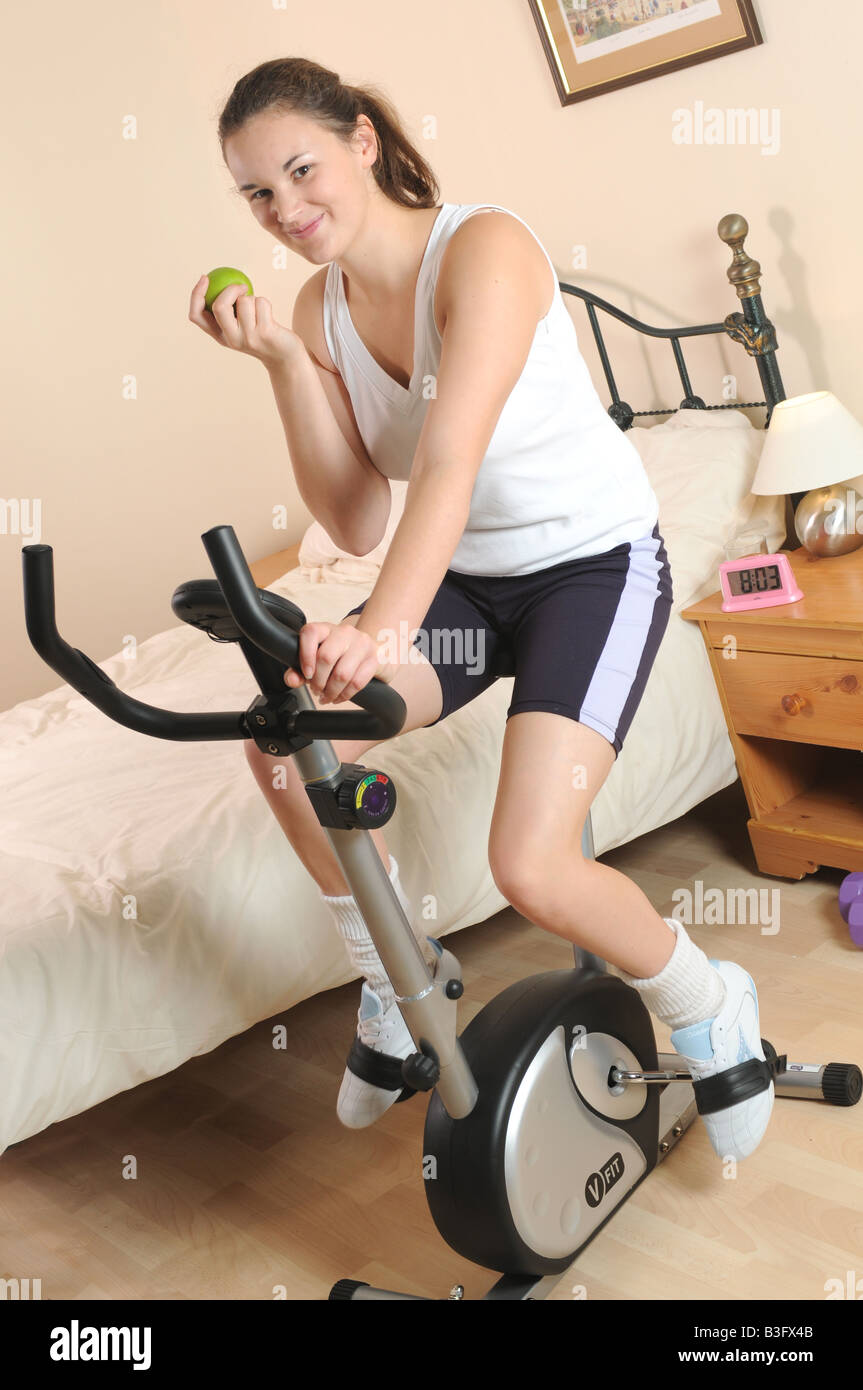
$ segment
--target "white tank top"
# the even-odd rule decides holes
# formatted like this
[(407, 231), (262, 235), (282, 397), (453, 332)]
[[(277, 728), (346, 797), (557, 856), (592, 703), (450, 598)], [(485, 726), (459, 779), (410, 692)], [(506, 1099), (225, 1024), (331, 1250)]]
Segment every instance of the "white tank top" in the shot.
[[(595, 555), (650, 534), (658, 519), (658, 503), (637, 450), (603, 408), (578, 346), (575, 327), (564, 302), (553, 263), (544, 250), (554, 278), (554, 298), (548, 314), (540, 321), (524, 368), (505, 403), (475, 481), (467, 525), (448, 567), (460, 573), (489, 576), (526, 574), (575, 558)], [(379, 471), (390, 479), (408, 480), (430, 397), (429, 378), (437, 378), (442, 341), (434, 320), (433, 303), (441, 257), (449, 238), (468, 216), (485, 207), (509, 213), (498, 205), (444, 203), (437, 216), (421, 264), (416, 287), (414, 365), (409, 387), (400, 386), (375, 360), (355, 330), (345, 297), (342, 274), (336, 262), (329, 263), (322, 312), (327, 346), (346, 386), (366, 452)]]

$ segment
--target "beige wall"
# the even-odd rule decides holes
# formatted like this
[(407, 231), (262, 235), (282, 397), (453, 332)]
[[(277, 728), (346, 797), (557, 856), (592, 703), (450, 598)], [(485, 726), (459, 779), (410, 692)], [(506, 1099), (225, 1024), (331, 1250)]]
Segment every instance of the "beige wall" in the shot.
[[(863, 420), (859, 259), (861, 118), (859, 65), (863, 28), (860, 0), (757, 0), (764, 46), (562, 108), (526, 0), (436, 0), (430, 7), (397, 0), (313, 0), (149, 0), (133, 6), (106, 0), (14, 6), (7, 19), (0, 96), (5, 153), (1, 498), (40, 500), (41, 539), (54, 547), (60, 632), (98, 661), (175, 623), (169, 598), (181, 580), (212, 575), (199, 536), (215, 523), (230, 522), (252, 560), (295, 541), (311, 518), (298, 496), (267, 377), (257, 361), (219, 348), (186, 320), (190, 287), (216, 263), (243, 266), (286, 324), (308, 265), (296, 256), (285, 269), (273, 265), (274, 243), (235, 197), (214, 135), (217, 114), (237, 77), (264, 59), (298, 53), (333, 67), (350, 83), (377, 82), (388, 91), (418, 143), (430, 115), (437, 134), (421, 146), (437, 172), (446, 202), (499, 202), (525, 218), (544, 242), (560, 273), (660, 325), (720, 320), (738, 304), (724, 276), (728, 257), (714, 230), (722, 214), (741, 211), (751, 222), (750, 250), (763, 265), (765, 305), (777, 324), (787, 393), (829, 388)], [(20, 549), (30, 537), (8, 531), (0, 535), (0, 708), (58, 686), (59, 680), (32, 652), (23, 625)], [(754, 106), (781, 113), (779, 153), (767, 156), (754, 146), (677, 145), (671, 138), (674, 111), (698, 103), (723, 109)], [(671, 370), (646, 367), (645, 349), (620, 328), (621, 386), (636, 408), (680, 400)], [(696, 389), (719, 401), (724, 373), (740, 369), (740, 399), (761, 393), (752, 363), (732, 343), (698, 346)], [(289, 507), (288, 531), (273, 531), (272, 509)], [(580, 308), (575, 318), (592, 370), (595, 366)], [(571, 270), (576, 245), (587, 247), (587, 269)], [(126, 376), (136, 378), (137, 400), (122, 396)], [(137, 120), (137, 139), (122, 138), (127, 116)]]

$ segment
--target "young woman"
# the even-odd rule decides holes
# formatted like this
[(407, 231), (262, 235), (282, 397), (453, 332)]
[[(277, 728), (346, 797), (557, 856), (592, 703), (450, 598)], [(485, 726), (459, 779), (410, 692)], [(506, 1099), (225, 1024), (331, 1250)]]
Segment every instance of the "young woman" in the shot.
[[(635, 449), (606, 413), (593, 387), (550, 258), (524, 221), (497, 205), (439, 203), (437, 182), (380, 93), (341, 84), (338, 75), (308, 60), (290, 58), (264, 63), (238, 81), (219, 120), (219, 137), (227, 167), (260, 227), (315, 268), (296, 298), (291, 330), (276, 322), (269, 300), (229, 287), (205, 311), (206, 276), (191, 292), (190, 319), (223, 346), (258, 358), (269, 372), (301, 496), (339, 547), (361, 556), (380, 543), (390, 514), (389, 478), (410, 478), (404, 511), (371, 596), (337, 624), (309, 622), (300, 634), (301, 673), (285, 673), (290, 687), (306, 680), (321, 705), (348, 700), (374, 676), (390, 681), (408, 707), (404, 731), (436, 724), (489, 687), (493, 652), (501, 641), (514, 653), (516, 672), (488, 850), (493, 878), (507, 900), (534, 923), (605, 958), (673, 1031), (671, 1041), (697, 1080), (762, 1056), (755, 985), (739, 964), (708, 960), (679, 922), (659, 916), (640, 889), (618, 871), (581, 855), (582, 830), (590, 805), (614, 764), (643, 693), (672, 606), (672, 583), (653, 492)], [(414, 1049), (366, 926), (290, 759), (290, 785), (273, 787), (273, 759), (248, 744), (247, 756), (262, 792), (326, 902), (364, 984), (355, 1038), (339, 1095), (338, 1117), (351, 1128), (369, 1124), (399, 1096), (398, 1062)], [(775, 1095), (771, 1081), (756, 1094), (704, 1118), (714, 1150), (723, 1157), (750, 1155), (766, 1129)], [(418, 628), (418, 652), (383, 664), (378, 642)], [(409, 921), (413, 916), (381, 832), (371, 832)], [(342, 761), (358, 761), (374, 743), (348, 740), (334, 745)], [(443, 969), (440, 946), (413, 924), (432, 970)], [(465, 636), (458, 660), (434, 634), (447, 631)], [(486, 658), (481, 675), (475, 671), (476, 641)]]

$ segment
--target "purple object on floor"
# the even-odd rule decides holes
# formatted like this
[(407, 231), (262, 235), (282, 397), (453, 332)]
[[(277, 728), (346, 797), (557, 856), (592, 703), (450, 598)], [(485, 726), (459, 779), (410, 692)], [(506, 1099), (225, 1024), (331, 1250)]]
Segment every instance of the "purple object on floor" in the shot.
[(863, 947), (863, 896), (852, 902), (847, 919), (851, 938), (857, 946)]
[(849, 913), (852, 903), (863, 901), (863, 872), (852, 872), (846, 876), (840, 886), (838, 899), (840, 912), (845, 922), (849, 922)]

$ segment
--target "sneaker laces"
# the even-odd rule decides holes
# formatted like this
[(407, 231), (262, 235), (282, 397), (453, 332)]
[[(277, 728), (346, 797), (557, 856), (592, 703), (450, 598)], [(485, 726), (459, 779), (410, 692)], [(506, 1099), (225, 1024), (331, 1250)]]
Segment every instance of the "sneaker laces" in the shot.
[(357, 1035), (362, 1043), (369, 1047), (388, 1042), (392, 1036), (395, 1026), (395, 1020), (391, 1019), (388, 1020), (382, 1014), (363, 1019), (358, 1017)]
[[(358, 1010), (357, 1021), (358, 1019), (357, 1035), (362, 1043), (370, 1047), (390, 1042), (399, 1020), (395, 1015), (386, 1019), (385, 1014), (396, 1008), (395, 998), (390, 1008), (368, 1017), (361, 1017), (362, 1009)], [(440, 960), (434, 951), (431, 960), (427, 964), (433, 983), (437, 984)], [(373, 985), (369, 984), (369, 989), (374, 989)]]

